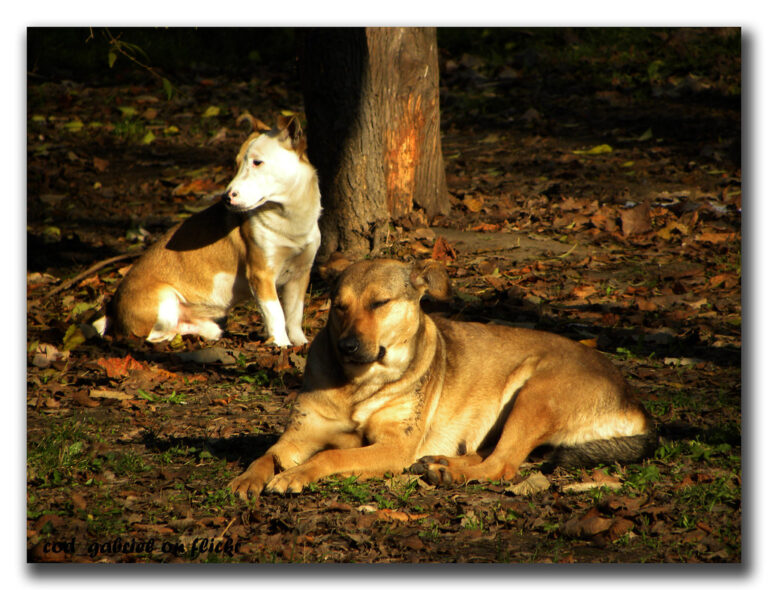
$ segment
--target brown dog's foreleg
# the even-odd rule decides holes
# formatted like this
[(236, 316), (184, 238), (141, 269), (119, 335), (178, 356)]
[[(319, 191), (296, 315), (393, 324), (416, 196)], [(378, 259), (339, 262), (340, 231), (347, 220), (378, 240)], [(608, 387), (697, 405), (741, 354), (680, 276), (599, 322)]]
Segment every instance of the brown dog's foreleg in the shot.
[(395, 444), (375, 443), (367, 447), (328, 450), (320, 452), (304, 463), (278, 474), (268, 482), (265, 490), (278, 493), (298, 493), (308, 484), (330, 475), (342, 473), (368, 477), (380, 476), (387, 472), (400, 473), (408, 464), (408, 451)]
[(330, 446), (350, 446), (362, 444), (360, 434), (348, 431), (347, 423), (323, 418), (321, 413), (315, 409), (311, 400), (303, 403), (299, 401), (293, 411), (286, 431), (274, 445), (268, 449), (264, 456), (252, 462), (245, 472), (231, 481), (228, 486), (235, 494), (242, 498), (259, 495), (266, 484), (274, 477), (276, 472), (285, 469), (289, 470), (306, 461), (315, 453)]
[(228, 487), (234, 494), (243, 499), (258, 496), (261, 492), (265, 484), (274, 476), (276, 469), (276, 459), (274, 454), (267, 453), (250, 464), (246, 471), (229, 482)]

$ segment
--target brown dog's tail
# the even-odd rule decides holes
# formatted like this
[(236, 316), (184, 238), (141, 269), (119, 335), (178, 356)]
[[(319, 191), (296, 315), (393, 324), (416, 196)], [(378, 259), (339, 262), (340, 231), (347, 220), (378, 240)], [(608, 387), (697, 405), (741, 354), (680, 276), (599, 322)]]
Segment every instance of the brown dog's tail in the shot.
[(659, 435), (653, 431), (644, 434), (591, 441), (575, 446), (558, 446), (547, 459), (547, 463), (569, 467), (580, 466), (593, 466), (599, 464), (609, 464), (614, 462), (625, 463), (632, 463), (651, 456), (659, 445)]

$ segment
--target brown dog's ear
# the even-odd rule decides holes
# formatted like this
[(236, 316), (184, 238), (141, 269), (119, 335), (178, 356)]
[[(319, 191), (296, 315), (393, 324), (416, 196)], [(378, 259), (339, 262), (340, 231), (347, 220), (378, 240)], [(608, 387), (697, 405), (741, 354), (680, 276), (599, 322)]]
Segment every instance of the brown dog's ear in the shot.
[(411, 269), (410, 278), (411, 283), (422, 295), (427, 294), (438, 300), (445, 300), (451, 298), (451, 290), (450, 281), (446, 270), (444, 266), (438, 262), (433, 260), (425, 260), (416, 262)]
[(317, 270), (320, 277), (324, 280), (330, 282), (336, 281), (344, 270), (353, 263), (353, 262), (341, 253), (339, 251), (332, 253), (326, 261), (317, 265)]

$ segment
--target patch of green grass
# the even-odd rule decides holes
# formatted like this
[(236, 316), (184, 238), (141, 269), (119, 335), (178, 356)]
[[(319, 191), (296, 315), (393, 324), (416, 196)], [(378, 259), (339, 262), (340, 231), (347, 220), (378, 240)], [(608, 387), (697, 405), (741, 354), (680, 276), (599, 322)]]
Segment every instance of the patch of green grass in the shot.
[(58, 486), (74, 481), (80, 474), (92, 470), (91, 462), (86, 452), (90, 440), (83, 425), (82, 421), (74, 418), (51, 423), (50, 430), (36, 440), (30, 438), (27, 458), (28, 480), (40, 480), (41, 487)]
[(103, 460), (100, 458), (95, 458), (92, 464), (94, 469), (98, 469), (103, 466), (108, 468), (115, 473), (116, 476), (124, 476), (137, 475), (152, 470), (151, 466), (146, 464), (143, 457), (134, 451), (129, 450), (124, 452), (108, 452)]
[(190, 447), (178, 446), (171, 447), (165, 450), (157, 456), (159, 461), (164, 464), (171, 464), (177, 462), (179, 459), (194, 456), (194, 452), (190, 452)]
[(482, 532), (484, 529), (484, 524), (482, 518), (473, 511), (469, 509), (467, 512), (459, 515), (460, 521), (460, 526), (465, 529), (470, 530), (478, 530)]
[(341, 497), (346, 501), (351, 501), (362, 504), (370, 501), (372, 497), (372, 493), (368, 484), (364, 483), (358, 482), (356, 476), (352, 476), (345, 479), (338, 484), (338, 491)]
[(147, 392), (141, 388), (137, 391), (139, 397), (148, 401), (155, 403), (166, 403), (178, 405), (187, 405), (187, 398), (185, 393), (177, 393), (175, 389), (168, 396), (162, 396), (151, 392)]
[(419, 537), (426, 541), (433, 542), (437, 542), (441, 540), (443, 536), (440, 530), (438, 522), (429, 518), (424, 524), (424, 527), (418, 534)]
[(256, 385), (264, 387), (269, 386), (271, 380), (266, 370), (262, 369), (254, 373), (246, 375), (240, 375), (238, 378), (238, 382)]
[(647, 411), (653, 416), (657, 418), (660, 418), (667, 415), (672, 408), (672, 402), (667, 399), (643, 399), (641, 402)]
[(86, 520), (86, 524), (88, 531), (98, 537), (125, 534), (127, 530), (126, 522), (124, 518), (125, 514), (124, 508), (119, 506), (101, 504), (90, 511)]
[(129, 141), (139, 141), (146, 133), (146, 127), (142, 121), (134, 118), (127, 118), (119, 120), (115, 125), (113, 133), (120, 138)]
[(649, 487), (660, 479), (661, 475), (658, 467), (652, 463), (641, 465), (633, 465), (627, 466), (627, 473), (624, 486), (642, 493), (646, 491)]
[(210, 508), (218, 508), (220, 509), (229, 508), (235, 505), (236, 501), (234, 494), (228, 488), (222, 487), (223, 488), (214, 489), (207, 491), (203, 499), (203, 505)]

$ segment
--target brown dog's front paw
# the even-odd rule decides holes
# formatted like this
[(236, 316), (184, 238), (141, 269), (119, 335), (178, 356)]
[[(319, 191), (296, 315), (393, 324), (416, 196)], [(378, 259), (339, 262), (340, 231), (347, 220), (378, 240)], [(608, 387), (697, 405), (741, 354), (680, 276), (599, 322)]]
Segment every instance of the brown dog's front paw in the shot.
[(260, 494), (267, 483), (274, 476), (274, 463), (272, 457), (268, 456), (264, 456), (252, 463), (245, 472), (230, 481), (228, 487), (235, 495), (242, 499), (254, 498)]
[(245, 499), (257, 497), (261, 492), (264, 487), (265, 483), (261, 478), (255, 477), (246, 472), (235, 478), (229, 482), (228, 487), (235, 495), (242, 499)]
[(269, 481), (265, 488), (265, 492), (283, 494), (296, 494), (301, 492), (305, 486), (313, 480), (306, 470), (299, 466), (279, 473)]
[(426, 481), (432, 485), (443, 485), (452, 484), (454, 480), (452, 473), (448, 467), (449, 463), (447, 459), (443, 457), (425, 456), (420, 459), (407, 470), (413, 474), (421, 475)]

